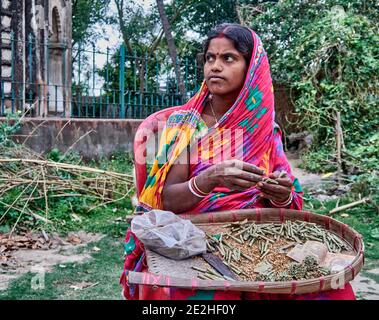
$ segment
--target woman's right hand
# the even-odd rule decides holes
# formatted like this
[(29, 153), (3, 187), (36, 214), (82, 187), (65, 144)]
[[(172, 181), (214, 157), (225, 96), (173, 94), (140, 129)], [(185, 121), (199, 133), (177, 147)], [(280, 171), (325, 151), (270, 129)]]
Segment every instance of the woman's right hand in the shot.
[(231, 190), (242, 191), (256, 185), (263, 177), (265, 171), (252, 164), (239, 160), (233, 159), (235, 160), (228, 160), (214, 165), (201, 172), (196, 178), (196, 181), (200, 189), (202, 185), (206, 189), (212, 189), (218, 186), (222, 186)]

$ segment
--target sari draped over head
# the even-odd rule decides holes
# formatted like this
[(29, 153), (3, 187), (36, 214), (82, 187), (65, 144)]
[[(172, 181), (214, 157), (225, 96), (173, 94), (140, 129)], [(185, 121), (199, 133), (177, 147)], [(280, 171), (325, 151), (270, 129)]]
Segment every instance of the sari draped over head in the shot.
[[(275, 171), (286, 171), (288, 176), (292, 179), (294, 186), (292, 208), (301, 209), (302, 203), (301, 188), (297, 180), (292, 175), (291, 170), (284, 153), (281, 138), (281, 132), (274, 120), (275, 115), (274, 104), (274, 93), (267, 55), (257, 34), (252, 31), (254, 42), (254, 47), (244, 84), (235, 102), (222, 117), (214, 127), (207, 128), (201, 116), (203, 110), (210, 93), (204, 80), (199, 91), (181, 108), (170, 116), (162, 133), (157, 155), (140, 196), (138, 211), (147, 211), (153, 209), (163, 209), (162, 192), (169, 171), (172, 166), (187, 147), (191, 147), (190, 176), (195, 176), (212, 164), (230, 159), (239, 159), (257, 166), (265, 171), (266, 176)], [(260, 190), (254, 187), (238, 192), (217, 186), (209, 195), (201, 200), (195, 207), (188, 211), (192, 213), (254, 207), (263, 207), (263, 202), (260, 196)]]
[[(185, 148), (197, 148), (195, 155), (190, 164), (190, 175), (194, 176), (214, 163), (234, 157), (253, 164), (263, 169), (267, 175), (275, 171), (286, 171), (293, 182), (293, 200), (290, 208), (301, 210), (302, 202), (300, 185), (291, 173), (291, 170), (283, 150), (280, 130), (274, 121), (274, 96), (267, 55), (258, 36), (252, 31), (254, 42), (254, 49), (243, 87), (236, 101), (214, 127), (208, 128), (200, 117), (206, 100), (209, 96), (209, 90), (204, 82), (198, 93), (187, 102), (181, 109), (170, 116), (162, 133), (158, 153), (139, 199), (139, 207), (137, 211), (162, 208), (162, 192), (168, 172)], [(130, 271), (143, 272), (148, 271), (144, 246), (129, 228), (124, 242), (125, 258), (124, 270), (119, 281), (123, 287), (123, 296), (127, 299), (242, 299), (241, 291), (196, 290), (167, 287), (152, 288), (151, 286), (129, 284), (128, 277)], [(204, 198), (188, 212), (194, 213), (252, 207), (258, 208), (269, 205), (259, 195), (260, 191), (254, 187), (241, 192), (235, 192), (226, 188), (216, 187), (211, 194)], [(356, 299), (349, 284), (345, 289), (328, 291), (307, 295), (276, 295), (253, 293), (245, 295), (245, 299)], [(207, 141), (211, 147), (207, 148)]]

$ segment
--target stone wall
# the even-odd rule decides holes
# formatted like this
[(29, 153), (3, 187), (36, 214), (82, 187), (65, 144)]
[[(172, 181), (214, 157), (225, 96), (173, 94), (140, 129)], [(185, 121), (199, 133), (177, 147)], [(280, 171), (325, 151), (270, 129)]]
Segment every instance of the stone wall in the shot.
[[(32, 109), (33, 114), (42, 116), (61, 115), (69, 116), (71, 112), (71, 51), (72, 29), (72, 13), (71, 0), (1, 0), (1, 21), (0, 62), (1, 70), (1, 81), (0, 96), (3, 91), (0, 107), (0, 113), (10, 111), (11, 105), (16, 110)], [(13, 45), (10, 39), (13, 33)], [(12, 62), (12, 51), (13, 53), (13, 65)]]
[[(94, 159), (104, 156), (108, 156), (117, 151), (121, 151), (132, 152), (134, 139), (135, 134), (142, 120), (135, 120), (129, 119), (125, 120), (93, 119), (73, 119), (51, 118), (44, 119), (40, 118), (28, 118), (23, 120), (21, 129), (14, 137), (16, 142), (23, 143), (31, 149), (39, 153), (43, 154), (50, 151), (54, 148), (58, 149), (63, 153), (69, 150), (77, 151), (85, 160)], [(0, 118), (0, 121), (4, 121), (4, 118)]]
[(0, 47), (0, 57), (1, 75), (1, 79), (3, 79), (3, 84), (1, 89), (0, 87), (0, 96), (3, 91), (3, 95), (9, 97), (11, 93), (11, 87), (12, 89), (11, 80), (11, 47), (10, 40), (11, 36), (12, 16), (12, 4), (11, 0), (1, 0), (1, 8), (0, 6), (1, 18)]

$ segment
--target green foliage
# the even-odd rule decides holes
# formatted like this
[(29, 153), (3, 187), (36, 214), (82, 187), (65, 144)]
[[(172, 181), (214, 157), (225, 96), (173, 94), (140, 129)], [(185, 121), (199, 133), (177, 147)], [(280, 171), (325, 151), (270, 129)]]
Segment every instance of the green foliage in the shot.
[(352, 188), (348, 193), (336, 199), (332, 199), (321, 201), (310, 195), (305, 189), (304, 198), (304, 202), (303, 209), (321, 214), (328, 215), (330, 210), (334, 209), (337, 206), (342, 206), (351, 203), (360, 199), (368, 197), (370, 202), (336, 213), (332, 217), (350, 226), (362, 235), (366, 249), (366, 258), (379, 259), (379, 241), (378, 237), (379, 215), (379, 175), (375, 173), (351, 177)]
[[(120, 236), (126, 231), (125, 226), (121, 226), (117, 224), (112, 223), (112, 220), (132, 213), (132, 206), (129, 196), (116, 202), (101, 206), (97, 206), (99, 203), (89, 196), (71, 197), (57, 199), (54, 205), (50, 206), (52, 211), (48, 214), (54, 222), (52, 227), (55, 231), (66, 232), (73, 230), (82, 230), (105, 233), (109, 235), (115, 235)], [(99, 169), (122, 173), (131, 173), (132, 167), (132, 157), (127, 153), (119, 151), (108, 158), (105, 157), (97, 161), (93, 160), (85, 165)]]
[[(122, 239), (107, 236), (98, 242), (89, 244), (83, 253), (87, 253), (87, 250), (91, 255), (91, 260), (81, 263), (61, 263), (53, 267), (52, 272), (44, 273), (44, 288), (36, 291), (31, 285), (33, 278), (37, 275), (32, 271), (27, 273), (12, 282), (7, 290), (0, 290), (0, 300), (52, 300), (56, 299), (61, 300), (96, 300), (100, 299), (107, 300), (120, 300), (121, 286), (120, 288), (119, 279), (122, 271), (123, 255)], [(83, 282), (95, 285), (81, 290), (75, 290), (72, 286), (79, 286)], [(96, 246), (99, 251), (95, 252), (92, 249)], [(126, 230), (126, 226), (124, 226), (124, 231)]]
[[(379, 65), (378, 4), (364, 1), (352, 1), (332, 0), (328, 1), (286, 0), (276, 4), (268, 3), (264, 5), (264, 12), (249, 19), (250, 24), (260, 35), (269, 55), (273, 78), (277, 82), (285, 83), (290, 87), (296, 110), (300, 117), (299, 125), (314, 134), (314, 143), (309, 154), (304, 157), (307, 169), (320, 170), (329, 170), (335, 160), (333, 156), (335, 148), (335, 114), (340, 111), (346, 151), (343, 157), (348, 161), (346, 165), (365, 170), (373, 169), (379, 152), (378, 148), (379, 110), (377, 106), (379, 82)], [(245, 15), (249, 9), (245, 6)]]
[(232, 23), (233, 22), (238, 22), (237, 5), (238, 1), (230, 0), (210, 1), (212, 0), (194, 0), (190, 1), (186, 0), (179, 0), (171, 2), (173, 3), (167, 6), (167, 12), (173, 11), (173, 7), (179, 7), (184, 3), (189, 3), (181, 13), (181, 19), (177, 21), (176, 28), (177, 32), (184, 35), (186, 31), (190, 30), (199, 34), (200, 38), (204, 38), (212, 28), (219, 24), (226, 22)]
[[(167, 42), (164, 36), (162, 38), (162, 27), (156, 4), (152, 4), (150, 9), (146, 10), (135, 1), (127, 1), (115, 0), (118, 10), (110, 21), (120, 29), (123, 36), (126, 52), (125, 87), (132, 95), (130, 100), (134, 101), (134, 91), (156, 92), (163, 79), (167, 78), (167, 93), (174, 94), (178, 92), (176, 78), (173, 72), (173, 65), (168, 52)], [(165, 11), (170, 22), (178, 54), (182, 73), (188, 92), (193, 92), (197, 90), (202, 80), (202, 70), (198, 68), (195, 62), (197, 54), (202, 51), (202, 41), (211, 28), (222, 22), (234, 22), (238, 20), (235, 1), (229, 0), (218, 1), (178, 0), (165, 4)], [(116, 50), (110, 60), (99, 72), (100, 76), (107, 80), (107, 95), (112, 100), (113, 96), (118, 101), (120, 70), (119, 64), (120, 60), (120, 51)], [(138, 94), (135, 104), (146, 103), (145, 96)], [(141, 77), (145, 83), (141, 85)], [(134, 60), (134, 54), (139, 58)]]
[(17, 144), (12, 140), (12, 135), (16, 133), (20, 128), (20, 119), (19, 115), (15, 113), (16, 114), (7, 114), (5, 120), (1, 121), (0, 122), (0, 150), (1, 152), (3, 148), (13, 147)]
[(72, 34), (73, 44), (80, 43), (85, 43), (91, 37), (97, 36), (93, 32), (92, 28), (99, 22), (106, 22), (106, 14), (110, 1), (111, 0), (72, 0)]
[[(63, 233), (74, 230), (84, 230), (102, 232), (119, 236), (125, 232), (125, 228), (120, 229), (119, 225), (115, 225), (111, 221), (115, 219), (132, 213), (132, 207), (129, 195), (114, 202), (105, 205), (101, 205), (103, 202), (97, 197), (92, 196), (90, 193), (68, 195), (71, 193), (68, 189), (65, 196), (56, 197), (59, 191), (47, 194), (49, 207), (47, 217), (45, 210), (45, 198), (36, 199), (28, 205), (28, 209), (37, 215), (48, 219), (53, 223), (47, 223), (28, 214), (20, 215), (20, 211), (11, 209), (4, 216), (0, 215), (1, 228), (10, 229), (17, 222), (17, 227), (25, 227), (30, 230), (36, 230), (43, 229), (47, 231), (55, 231)], [(103, 170), (124, 173), (131, 173), (132, 167), (132, 158), (128, 153), (122, 152), (117, 152), (109, 158), (103, 158), (98, 161), (92, 161), (86, 164), (82, 162), (78, 154), (72, 152), (64, 155), (58, 149), (52, 149), (47, 156), (47, 160), (79, 165), (84, 165)], [(21, 192), (24, 192), (23, 198), (28, 198), (28, 195), (33, 193), (33, 186), (26, 187), (16, 187), (2, 194), (0, 205), (0, 213), (6, 212), (8, 205), (14, 203), (19, 197)], [(69, 181), (78, 177), (65, 170), (56, 169), (55, 174), (62, 178)], [(122, 194), (127, 192), (124, 185), (115, 185), (116, 190)], [(16, 164), (15, 170), (21, 170)], [(90, 176), (90, 174), (83, 174), (83, 176)], [(31, 172), (34, 176), (36, 173)]]

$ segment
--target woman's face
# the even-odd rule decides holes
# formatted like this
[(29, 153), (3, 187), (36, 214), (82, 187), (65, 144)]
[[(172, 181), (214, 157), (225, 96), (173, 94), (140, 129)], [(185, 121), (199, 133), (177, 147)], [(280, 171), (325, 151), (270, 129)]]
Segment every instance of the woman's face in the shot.
[(231, 40), (230, 40), (225, 37), (220, 38), (215, 38), (211, 40), (207, 51), (205, 55), (204, 76), (207, 85), (210, 91), (213, 95), (224, 96), (237, 96), (242, 88), (245, 78), (246, 70), (247, 66), (244, 57), (240, 52), (236, 50)]

